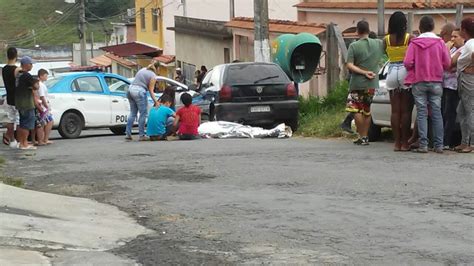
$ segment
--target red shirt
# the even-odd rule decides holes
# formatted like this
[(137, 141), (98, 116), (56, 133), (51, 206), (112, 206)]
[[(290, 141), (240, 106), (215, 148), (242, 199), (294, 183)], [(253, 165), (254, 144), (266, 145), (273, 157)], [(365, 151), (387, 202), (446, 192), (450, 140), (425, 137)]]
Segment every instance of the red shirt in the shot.
[(179, 134), (183, 134), (198, 135), (198, 130), (200, 118), (201, 110), (199, 107), (191, 104), (190, 106), (181, 108), (177, 111), (176, 115), (179, 116), (179, 127), (178, 132)]

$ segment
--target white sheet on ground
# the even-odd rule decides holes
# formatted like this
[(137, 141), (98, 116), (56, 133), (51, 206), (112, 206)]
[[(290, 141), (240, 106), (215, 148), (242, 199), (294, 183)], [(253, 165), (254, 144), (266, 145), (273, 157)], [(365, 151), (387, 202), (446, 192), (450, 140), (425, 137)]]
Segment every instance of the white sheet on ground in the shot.
[(292, 132), (291, 128), (282, 123), (272, 129), (267, 130), (259, 127), (253, 127), (231, 122), (221, 121), (217, 121), (213, 122), (208, 122), (204, 123), (199, 126), (198, 131), (201, 137), (206, 138), (289, 138), (292, 136)]

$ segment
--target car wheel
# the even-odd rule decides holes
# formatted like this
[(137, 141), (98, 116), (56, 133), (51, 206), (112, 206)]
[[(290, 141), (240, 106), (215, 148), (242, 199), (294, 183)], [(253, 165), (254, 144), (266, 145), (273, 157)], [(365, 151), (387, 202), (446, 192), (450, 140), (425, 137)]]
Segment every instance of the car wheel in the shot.
[(126, 127), (124, 126), (114, 126), (116, 127), (111, 127), (109, 128), (113, 134), (118, 135), (125, 135)]
[(72, 112), (66, 112), (61, 118), (60, 123), (58, 129), (59, 134), (64, 138), (71, 139), (79, 137), (83, 128), (84, 123), (82, 118), (79, 114)]
[(371, 122), (368, 134), (369, 140), (369, 141), (374, 142), (379, 140), (381, 135), (381, 127), (377, 125), (374, 124), (372, 120)]
[(203, 113), (202, 115), (201, 113), (201, 120), (204, 124), (204, 122), (209, 122), (210, 120), (210, 116), (207, 114)]
[(287, 121), (287, 122), (284, 123), (289, 126), (289, 128), (290, 126), (293, 132), (297, 131), (298, 127), (298, 120), (296, 117), (295, 119)]
[(217, 121), (216, 115), (215, 112), (215, 107), (212, 103), (209, 108), (209, 121)]

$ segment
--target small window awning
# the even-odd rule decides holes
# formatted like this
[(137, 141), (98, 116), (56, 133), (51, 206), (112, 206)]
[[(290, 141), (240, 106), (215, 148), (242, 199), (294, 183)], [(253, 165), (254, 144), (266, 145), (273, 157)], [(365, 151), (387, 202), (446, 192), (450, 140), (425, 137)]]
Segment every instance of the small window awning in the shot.
[(151, 57), (155, 57), (161, 55), (163, 50), (161, 48), (147, 44), (139, 42), (131, 42), (129, 43), (120, 44), (111, 46), (101, 47), (100, 49), (107, 52), (112, 53), (118, 56), (123, 57), (127, 57), (137, 55), (145, 55)]
[(101, 66), (107, 67), (111, 66), (112, 62), (112, 60), (106, 56), (105, 55), (101, 55), (96, 57), (95, 57), (91, 59), (90, 58), (90, 62), (96, 65)]
[(132, 61), (110, 53), (108, 53), (103, 56), (105, 56), (111, 60), (117, 62), (117, 63), (127, 67), (132, 68), (136, 67), (138, 64)]
[(166, 64), (166, 65), (174, 62), (175, 60), (175, 56), (173, 55), (161, 55), (159, 56), (154, 58), (154, 60), (156, 60), (160, 62), (161, 63)]

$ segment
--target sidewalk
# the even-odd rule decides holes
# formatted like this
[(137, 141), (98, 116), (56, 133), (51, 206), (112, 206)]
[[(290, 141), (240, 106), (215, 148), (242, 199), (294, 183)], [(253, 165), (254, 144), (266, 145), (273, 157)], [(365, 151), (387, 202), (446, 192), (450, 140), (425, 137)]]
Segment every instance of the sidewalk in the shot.
[(135, 262), (122, 259), (104, 251), (120, 246), (140, 235), (153, 232), (139, 225), (125, 213), (113, 206), (99, 203), (88, 199), (69, 197), (17, 188), (0, 183), (0, 265), (36, 264), (43, 265), (58, 264), (69, 265), (75, 263), (127, 265), (134, 265)]

